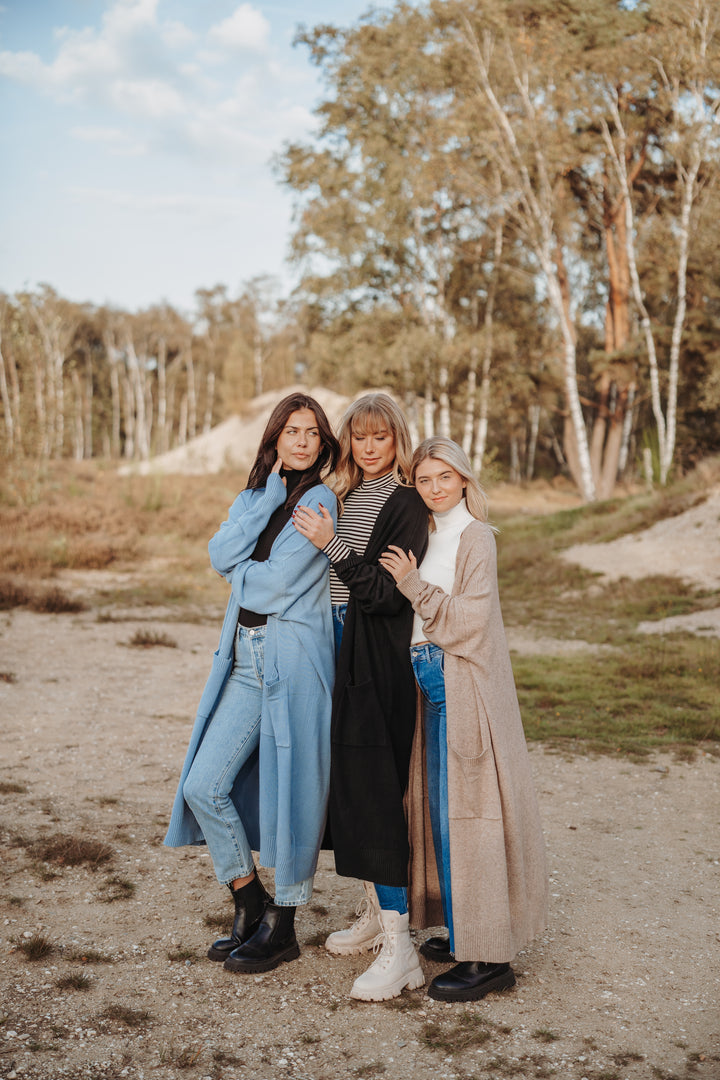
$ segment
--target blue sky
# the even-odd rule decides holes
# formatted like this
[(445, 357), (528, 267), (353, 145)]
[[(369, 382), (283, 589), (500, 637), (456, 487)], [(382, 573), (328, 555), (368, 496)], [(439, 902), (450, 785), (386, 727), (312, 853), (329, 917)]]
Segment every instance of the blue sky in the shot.
[[(233, 294), (255, 274), (276, 274), (287, 289), (292, 281), (285, 260), (290, 232), (292, 201), (271, 170), (270, 160), (286, 141), (306, 138), (313, 128), (312, 110), (322, 89), (304, 48), (291, 46), (298, 23), (352, 25), (372, 4), (367, 0), (307, 0), (279, 3), (226, 0), (0, 0), (0, 291), (13, 292), (47, 282), (68, 299), (135, 309), (165, 300), (184, 310), (191, 309), (194, 289), (224, 282)], [(373, 8), (392, 7), (391, 1), (375, 0)]]

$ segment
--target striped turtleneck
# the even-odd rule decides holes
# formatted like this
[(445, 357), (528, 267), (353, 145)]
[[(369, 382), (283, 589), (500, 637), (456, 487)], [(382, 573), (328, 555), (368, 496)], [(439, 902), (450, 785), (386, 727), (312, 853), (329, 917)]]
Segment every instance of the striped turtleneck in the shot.
[(323, 549), (330, 562), (330, 580), (331, 602), (335, 604), (346, 604), (349, 600), (349, 590), (333, 570), (332, 564), (347, 558), (353, 554), (364, 555), (377, 518), (384, 504), (398, 485), (393, 471), (381, 477), (361, 482), (345, 499), (342, 513), (338, 521), (336, 534)]

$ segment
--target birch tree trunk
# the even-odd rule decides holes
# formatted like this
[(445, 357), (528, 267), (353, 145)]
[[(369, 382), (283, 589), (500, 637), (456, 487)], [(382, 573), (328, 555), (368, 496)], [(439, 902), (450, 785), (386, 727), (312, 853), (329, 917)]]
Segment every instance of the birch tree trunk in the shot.
[(206, 382), (206, 397), (204, 418), (203, 425), (203, 433), (208, 433), (212, 427), (212, 420), (214, 403), (215, 387), (215, 372), (211, 369), (207, 371)]
[(158, 431), (158, 450), (161, 454), (167, 452), (169, 448), (169, 435), (167, 421), (167, 373), (166, 369), (167, 363), (167, 343), (165, 338), (162, 334), (158, 341), (157, 371), (158, 393), (157, 421)]
[[(492, 38), (489, 32), (484, 32), (482, 48), (467, 17), (461, 14), (461, 21), (465, 28), (465, 39), (472, 55), (479, 82), (479, 90), (492, 115), (496, 133), (501, 144), (498, 150), (497, 165), (501, 172), (510, 177), (519, 197), (518, 215), (527, 239), (537, 259), (546, 282), (549, 301), (558, 321), (563, 343), (563, 364), (566, 405), (573, 430), (576, 469), (573, 474), (585, 501), (593, 501), (596, 496), (585, 424), (578, 391), (575, 331), (553, 253), (560, 248), (553, 217), (554, 194), (547, 162), (540, 144), (536, 138), (532, 147), (533, 170), (531, 174), (510, 119), (498, 100), (490, 78), (489, 60)], [(513, 72), (513, 82), (525, 114), (537, 132), (538, 126), (535, 104), (526, 76), (517, 69), (514, 55), (507, 48), (505, 58)]]
[(73, 393), (73, 417), (72, 432), (73, 456), (75, 461), (82, 461), (84, 456), (83, 398), (81, 382), (77, 369), (73, 367), (70, 374)]
[(3, 410), (5, 425), (6, 445), (8, 456), (13, 455), (15, 432), (13, 414), (6, 375), (6, 369), (5, 360), (2, 349), (2, 333), (0, 329), (0, 396), (2, 399)]

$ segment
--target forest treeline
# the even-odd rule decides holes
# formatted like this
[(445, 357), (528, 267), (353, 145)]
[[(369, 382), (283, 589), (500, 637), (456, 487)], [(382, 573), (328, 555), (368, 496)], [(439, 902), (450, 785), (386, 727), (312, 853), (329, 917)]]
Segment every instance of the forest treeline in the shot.
[(297, 208), (291, 249), (300, 284), (290, 299), (280, 298), (266, 279), (252, 280), (235, 299), (224, 286), (198, 291), (191, 316), (162, 305), (135, 314), (69, 303), (47, 287), (3, 298), (0, 314), (2, 432), (6, 453), (143, 458), (180, 444), (240, 407), (247, 397), (300, 380), (351, 394), (369, 385), (389, 387), (404, 404), (416, 436), (446, 432), (464, 444), (478, 471), (490, 464), (512, 480), (565, 472), (587, 500), (609, 497), (618, 478), (635, 471), (644, 452), (658, 482), (720, 448), (720, 254), (718, 247), (720, 136), (720, 9), (714, 0), (434, 0), (370, 13), (349, 29), (325, 26), (299, 30), (298, 42), (321, 72), (324, 88), (312, 139), (286, 147), (276, 162), (279, 177), (293, 192)]

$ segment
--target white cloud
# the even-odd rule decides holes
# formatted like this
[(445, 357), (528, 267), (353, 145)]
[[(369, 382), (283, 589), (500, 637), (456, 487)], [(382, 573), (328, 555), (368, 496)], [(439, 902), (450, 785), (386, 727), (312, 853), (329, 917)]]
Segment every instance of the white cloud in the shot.
[(270, 31), (270, 24), (261, 12), (248, 3), (242, 3), (233, 14), (221, 22), (211, 27), (208, 33), (208, 40), (215, 46), (228, 51), (246, 50), (262, 52), (266, 49)]
[(120, 156), (138, 156), (145, 155), (148, 150), (147, 144), (131, 139), (127, 133), (115, 127), (95, 126), (78, 126), (70, 129), (70, 137), (86, 142), (105, 145), (112, 154)]
[(127, 112), (158, 120), (183, 115), (187, 107), (183, 95), (174, 88), (158, 79), (136, 80), (117, 79), (112, 83), (112, 99), (121, 112)]

